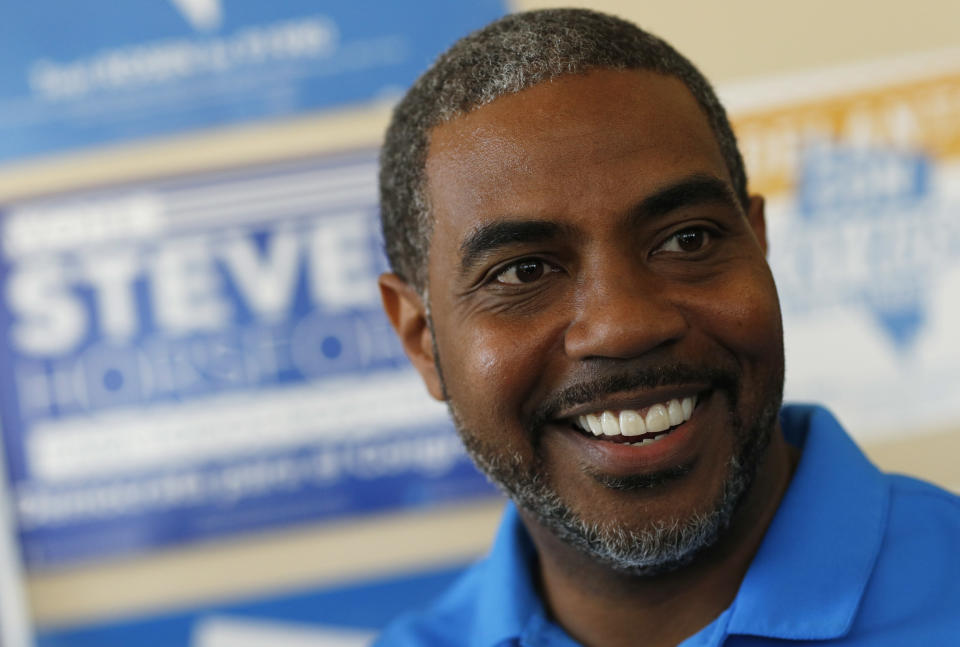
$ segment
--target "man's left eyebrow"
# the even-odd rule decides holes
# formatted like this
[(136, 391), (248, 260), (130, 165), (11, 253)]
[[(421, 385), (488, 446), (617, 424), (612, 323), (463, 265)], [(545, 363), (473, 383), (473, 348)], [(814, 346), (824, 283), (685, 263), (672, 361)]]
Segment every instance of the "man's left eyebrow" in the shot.
[(725, 205), (738, 210), (742, 208), (732, 189), (727, 183), (716, 177), (698, 173), (662, 188), (646, 198), (633, 210), (633, 218), (644, 219), (664, 215), (678, 208), (702, 204), (716, 203)]

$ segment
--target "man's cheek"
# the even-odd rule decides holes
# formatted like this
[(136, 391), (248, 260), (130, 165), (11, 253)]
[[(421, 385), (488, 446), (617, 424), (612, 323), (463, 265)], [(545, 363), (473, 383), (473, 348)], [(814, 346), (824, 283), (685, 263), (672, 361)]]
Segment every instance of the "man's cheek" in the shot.
[(746, 348), (755, 350), (761, 358), (767, 361), (782, 347), (782, 324), (778, 298), (771, 277), (770, 281), (762, 281), (754, 285), (752, 293), (748, 294), (742, 313), (737, 313), (737, 319), (740, 323), (740, 334)]
[(779, 304), (772, 280), (764, 280), (762, 276), (743, 282), (732, 298), (723, 299), (727, 305), (715, 313), (718, 324), (714, 330), (721, 344), (731, 351), (740, 365), (744, 389), (740, 392), (741, 404), (749, 409), (765, 406), (772, 390), (782, 389), (783, 371), (783, 343)]
[(498, 387), (504, 376), (509, 374), (506, 358), (502, 348), (503, 340), (483, 329), (469, 324), (462, 324), (452, 328), (453, 334), (449, 334), (441, 343), (440, 354), (444, 361), (449, 390), (453, 393), (466, 394), (472, 399), (500, 399), (497, 393)]
[(473, 404), (472, 410), (483, 418), (482, 422), (500, 427), (521, 425), (522, 413), (539, 374), (539, 359), (524, 340), (523, 334), (508, 327), (471, 324), (457, 327), (467, 334), (453, 336), (448, 342), (458, 358), (455, 374), (450, 376), (448, 387), (452, 395), (468, 400)]
[(497, 384), (507, 372), (507, 361), (502, 346), (504, 340), (498, 339), (493, 334), (481, 334), (468, 341), (470, 345), (466, 347), (473, 352), (471, 359), (471, 365), (480, 377), (489, 385)]
[(502, 320), (494, 316), (479, 316), (460, 323), (455, 327), (457, 331), (449, 341), (457, 347), (456, 352), (464, 357), (466, 369), (495, 383), (516, 378), (517, 367), (536, 360), (533, 339), (536, 335), (534, 322), (522, 323)]
[(772, 279), (762, 275), (745, 276), (738, 280), (727, 282), (722, 290), (714, 292), (711, 299), (710, 318), (713, 322), (712, 327), (717, 335), (741, 351), (749, 351), (755, 348), (758, 352), (767, 350), (771, 344), (779, 345), (781, 328), (779, 304)]

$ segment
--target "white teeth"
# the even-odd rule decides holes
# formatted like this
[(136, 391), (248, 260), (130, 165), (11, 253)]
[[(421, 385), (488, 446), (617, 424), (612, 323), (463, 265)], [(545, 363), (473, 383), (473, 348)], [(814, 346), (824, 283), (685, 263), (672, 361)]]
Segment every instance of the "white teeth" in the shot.
[(681, 424), (684, 420), (682, 408), (680, 401), (676, 399), (668, 401), (667, 409), (670, 425), (673, 426)]
[[(581, 428), (598, 436), (639, 436), (649, 433), (659, 433), (690, 419), (696, 404), (696, 395), (679, 399), (673, 399), (664, 403), (652, 405), (647, 411), (646, 416), (641, 416), (638, 411), (627, 409), (616, 412), (612, 410), (603, 411), (598, 414), (587, 414), (578, 416), (577, 421)], [(629, 444), (637, 446), (651, 443), (660, 438), (656, 437)]]
[(599, 416), (592, 414), (587, 414), (586, 418), (587, 426), (592, 433), (599, 436), (603, 435), (603, 431)]
[(622, 410), (619, 416), (619, 423), (622, 435), (627, 436), (639, 436), (647, 432), (642, 418), (636, 411), (630, 410)]
[(649, 409), (645, 417), (645, 424), (648, 432), (658, 432), (666, 430), (670, 427), (670, 422), (666, 407), (661, 404), (656, 404)]
[(604, 411), (601, 416), (600, 419), (603, 434), (613, 436), (620, 435), (620, 428), (617, 416), (609, 411)]

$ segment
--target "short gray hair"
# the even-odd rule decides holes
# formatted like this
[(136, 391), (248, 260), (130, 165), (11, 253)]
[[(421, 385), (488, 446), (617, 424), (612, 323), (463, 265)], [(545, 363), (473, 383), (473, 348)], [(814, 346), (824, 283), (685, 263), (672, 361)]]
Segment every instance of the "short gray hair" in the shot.
[(431, 129), (504, 96), (565, 75), (584, 74), (594, 69), (647, 70), (682, 80), (706, 114), (721, 151), (738, 198), (745, 208), (748, 202), (744, 164), (728, 119), (710, 84), (694, 65), (666, 42), (617, 17), (583, 9), (548, 9), (509, 15), (455, 42), (414, 84), (394, 110), (380, 156), (380, 182), (381, 218), (386, 252), (393, 271), (423, 294), (427, 284), (427, 261), (432, 222), (427, 195), (425, 167)]

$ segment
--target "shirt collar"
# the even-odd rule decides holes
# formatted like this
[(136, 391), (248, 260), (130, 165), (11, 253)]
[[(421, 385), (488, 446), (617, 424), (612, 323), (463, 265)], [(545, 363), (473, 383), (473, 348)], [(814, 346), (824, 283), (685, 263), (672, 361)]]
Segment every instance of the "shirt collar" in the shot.
[(471, 647), (489, 647), (514, 641), (523, 634), (529, 622), (544, 615), (543, 607), (536, 589), (538, 557), (514, 505), (511, 501), (507, 506), (491, 552), (485, 563), (487, 570), (482, 581), (478, 597), (477, 616), (478, 621), (471, 631)]
[(728, 632), (786, 639), (830, 639), (845, 635), (850, 629), (878, 555), (886, 523), (888, 488), (880, 472), (868, 461), (828, 411), (816, 406), (794, 406), (783, 409), (781, 422), (786, 439), (803, 450), (794, 476), (734, 601)]

